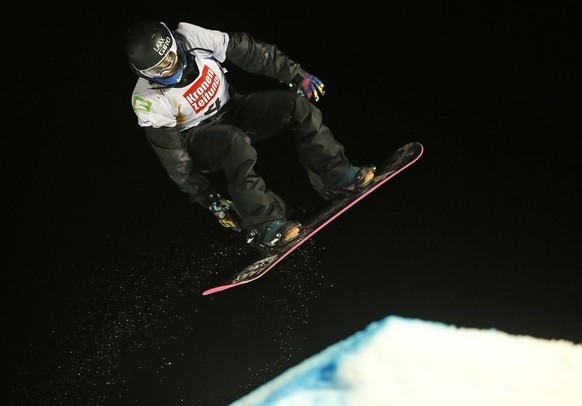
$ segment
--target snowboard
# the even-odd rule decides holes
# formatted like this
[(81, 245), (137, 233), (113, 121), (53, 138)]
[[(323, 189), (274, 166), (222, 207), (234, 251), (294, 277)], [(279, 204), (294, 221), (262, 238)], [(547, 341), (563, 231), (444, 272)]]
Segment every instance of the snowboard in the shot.
[(254, 281), (263, 276), (299, 247), (350, 208), (416, 162), (423, 155), (424, 147), (418, 142), (411, 142), (400, 147), (378, 166), (373, 181), (364, 189), (356, 194), (332, 201), (326, 206), (316, 211), (301, 222), (303, 226), (299, 236), (286, 245), (268, 250), (260, 250), (256, 258), (244, 265), (220, 285), (207, 289), (201, 293), (205, 296), (236, 287)]

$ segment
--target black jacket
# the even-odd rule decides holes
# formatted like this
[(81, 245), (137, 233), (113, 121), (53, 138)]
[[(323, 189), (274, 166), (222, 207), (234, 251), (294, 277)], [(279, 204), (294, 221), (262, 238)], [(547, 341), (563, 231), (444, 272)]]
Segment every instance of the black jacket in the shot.
[[(180, 190), (188, 194), (192, 201), (196, 201), (205, 207), (209, 206), (215, 198), (215, 192), (202, 172), (196, 169), (189, 154), (186, 149), (184, 138), (177, 128), (165, 127), (157, 128), (147, 126), (145, 130), (148, 141), (170, 177), (177, 185)], [(296, 85), (309, 75), (299, 64), (290, 59), (275, 46), (255, 39), (247, 33), (229, 33), (229, 42), (226, 54), (226, 59), (243, 70), (252, 73), (272, 78), (292, 86)]]

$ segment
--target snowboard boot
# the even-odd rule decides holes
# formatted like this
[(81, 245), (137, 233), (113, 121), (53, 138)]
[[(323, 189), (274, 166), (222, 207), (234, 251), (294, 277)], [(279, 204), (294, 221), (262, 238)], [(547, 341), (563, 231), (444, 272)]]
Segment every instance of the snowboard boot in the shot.
[(292, 241), (299, 236), (302, 226), (299, 222), (280, 219), (264, 223), (253, 229), (249, 230), (247, 237), (247, 242), (252, 245), (269, 248), (282, 246)]
[(372, 181), (375, 175), (376, 167), (372, 165), (357, 167), (351, 165), (340, 180), (335, 184), (329, 188), (325, 196), (328, 199), (340, 198), (355, 194), (356, 194), (366, 188)]

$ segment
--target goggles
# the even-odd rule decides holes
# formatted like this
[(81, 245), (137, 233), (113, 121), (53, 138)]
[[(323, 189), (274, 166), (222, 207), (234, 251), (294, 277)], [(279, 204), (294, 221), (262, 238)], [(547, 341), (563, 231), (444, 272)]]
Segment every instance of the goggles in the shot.
[(143, 70), (139, 70), (140, 73), (147, 77), (154, 78), (161, 78), (169, 76), (179, 61), (175, 45), (165, 56), (162, 60), (152, 67)]

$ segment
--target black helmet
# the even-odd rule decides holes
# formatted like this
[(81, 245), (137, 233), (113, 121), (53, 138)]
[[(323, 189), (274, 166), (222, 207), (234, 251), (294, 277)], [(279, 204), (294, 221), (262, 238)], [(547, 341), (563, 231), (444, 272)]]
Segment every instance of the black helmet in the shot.
[[(184, 68), (184, 63), (180, 61), (177, 42), (169, 29), (164, 23), (151, 20), (145, 20), (135, 25), (128, 30), (126, 37), (126, 53), (128, 57), (131, 68), (139, 75), (163, 84), (170, 84), (177, 83), (181, 78)], [(176, 71), (176, 64), (182, 64), (181, 68)], [(177, 71), (169, 77), (168, 72)]]

